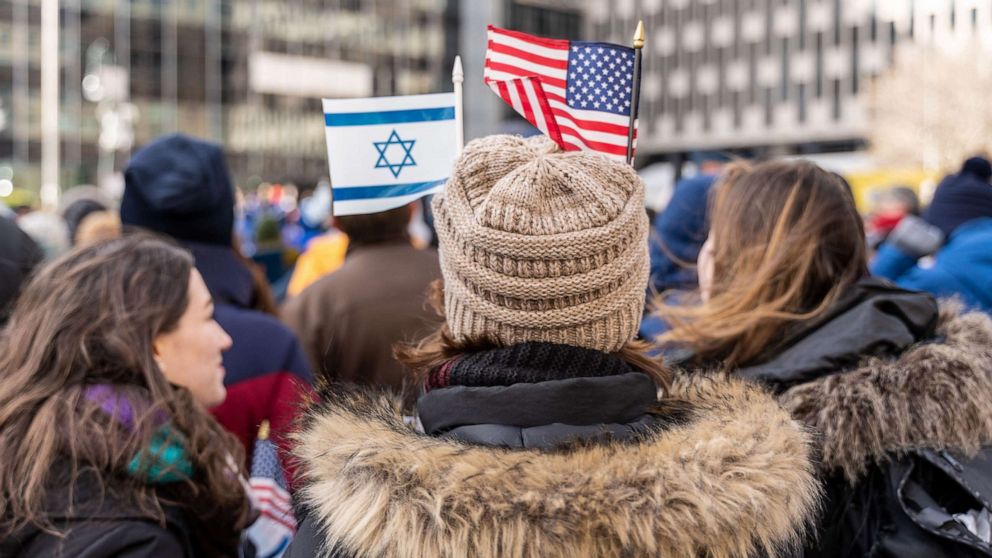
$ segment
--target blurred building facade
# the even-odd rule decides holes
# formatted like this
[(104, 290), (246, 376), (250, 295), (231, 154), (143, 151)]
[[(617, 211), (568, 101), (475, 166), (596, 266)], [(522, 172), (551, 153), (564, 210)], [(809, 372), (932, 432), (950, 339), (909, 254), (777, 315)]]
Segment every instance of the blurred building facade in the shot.
[[(260, 181), (291, 180), (312, 183), (327, 175), (326, 151), (320, 98), (435, 92), (446, 74), (450, 88), (450, 61), (445, 60), (445, 38), (456, 23), (446, 19), (448, 0), (228, 0), (62, 0), (60, 4), (60, 82), (61, 186), (93, 182), (125, 164), (131, 150), (159, 134), (180, 131), (224, 143), (237, 184), (248, 187)], [(14, 185), (36, 190), (40, 180), (40, 0), (0, 0), (0, 174), (12, 174)]]
[(643, 65), (638, 154), (647, 156), (703, 150), (743, 148), (780, 154), (851, 150), (862, 147), (872, 121), (865, 100), (873, 80), (891, 65), (899, 43), (942, 44), (974, 40), (988, 48), (992, 45), (992, 0), (619, 0), (612, 2), (587, 2), (585, 35), (627, 44), (640, 18), (648, 31)]
[(487, 24), (556, 39), (583, 39), (586, 11), (594, 0), (510, 0), (492, 1), (470, 0), (451, 0), (449, 7), (452, 17), (459, 22), (457, 38), (451, 45), (458, 50), (451, 53), (451, 59), (457, 51), (462, 57), (466, 74), (464, 87), (465, 103), (465, 140), (495, 133), (509, 133), (532, 134), (539, 132), (487, 87), (482, 80), (487, 45), (485, 40)]
[[(644, 56), (638, 163), (682, 156), (696, 150), (745, 149), (785, 154), (851, 150), (862, 147), (872, 118), (864, 98), (876, 76), (886, 71), (902, 43), (944, 44), (977, 39), (992, 52), (992, 0), (150, 0), (61, 0), (60, 4), (60, 184), (95, 183), (122, 167), (133, 149), (159, 134), (181, 131), (224, 143), (238, 185), (249, 187), (264, 181), (315, 182), (328, 176), (320, 98), (423, 93), (450, 90), (451, 61), (460, 53), (465, 66), (466, 139), (497, 132), (531, 133), (535, 131), (482, 83), (487, 23), (548, 37), (629, 43), (638, 18), (644, 20), (648, 33)], [(40, 183), (40, 0), (0, 0), (0, 179), (35, 191)]]

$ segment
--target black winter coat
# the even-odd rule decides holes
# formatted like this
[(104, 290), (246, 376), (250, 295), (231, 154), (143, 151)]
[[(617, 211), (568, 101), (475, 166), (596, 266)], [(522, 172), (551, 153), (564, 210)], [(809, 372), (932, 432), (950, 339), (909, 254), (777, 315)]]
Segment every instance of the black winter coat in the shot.
[(906, 291), (870, 278), (856, 285), (827, 315), (794, 331), (782, 350), (764, 362), (736, 372), (772, 387), (784, 407), (817, 432), (821, 451), (821, 477), (827, 497), (815, 538), (808, 543), (805, 556), (865, 556), (902, 558), (992, 556), (992, 546), (969, 533), (953, 515), (992, 507), (992, 319), (981, 313), (962, 313), (952, 304), (939, 305), (929, 294)]
[(5, 539), (0, 539), (0, 556), (7, 558), (64, 558), (156, 558), (161, 557), (194, 558), (206, 555), (197, 551), (193, 537), (183, 512), (176, 508), (166, 507), (164, 527), (148, 512), (142, 510), (136, 501), (127, 495), (111, 489), (101, 498), (95, 479), (84, 474), (76, 483), (70, 507), (70, 493), (68, 489), (51, 491), (46, 515), (62, 536), (50, 534), (32, 526), (21, 530)]

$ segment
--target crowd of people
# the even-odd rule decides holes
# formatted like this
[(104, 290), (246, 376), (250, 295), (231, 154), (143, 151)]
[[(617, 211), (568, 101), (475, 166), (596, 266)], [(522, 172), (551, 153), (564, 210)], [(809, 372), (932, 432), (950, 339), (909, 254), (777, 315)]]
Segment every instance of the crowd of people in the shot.
[[(876, 216), (864, 219), (844, 178), (805, 161), (749, 161), (718, 158), (678, 184), (669, 205), (650, 222), (642, 182), (632, 167), (589, 152), (564, 152), (544, 137), (493, 136), (470, 141), (457, 160), (445, 188), (427, 205), (413, 204), (374, 214), (333, 217), (330, 231), (315, 235), (282, 289), (272, 289), (272, 275), (245, 254), (236, 216), (237, 196), (220, 146), (175, 134), (138, 149), (126, 168), (124, 195), (118, 204), (90, 190), (69, 197), (54, 227), (0, 219), (0, 556), (136, 557), (717, 556), (992, 556), (992, 165), (974, 156), (942, 181), (925, 207), (907, 190), (893, 190)], [(411, 222), (425, 213), (434, 243), (411, 237)]]

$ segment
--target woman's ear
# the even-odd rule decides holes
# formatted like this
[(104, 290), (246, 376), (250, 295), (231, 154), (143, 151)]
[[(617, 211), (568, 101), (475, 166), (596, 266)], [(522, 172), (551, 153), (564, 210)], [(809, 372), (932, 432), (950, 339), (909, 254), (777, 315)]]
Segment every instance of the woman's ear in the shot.
[(153, 340), (152, 347), (153, 353), (153, 357), (156, 363), (160, 370), (164, 373), (166, 369), (166, 366), (161, 358), (163, 342), (160, 335)]

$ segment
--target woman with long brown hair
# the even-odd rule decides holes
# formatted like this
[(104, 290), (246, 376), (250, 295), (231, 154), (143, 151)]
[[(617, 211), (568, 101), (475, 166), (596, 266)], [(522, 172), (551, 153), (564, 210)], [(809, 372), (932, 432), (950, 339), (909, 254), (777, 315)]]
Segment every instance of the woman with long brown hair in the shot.
[(250, 508), (241, 481), (242, 451), (240, 444), (211, 418), (206, 408), (225, 400), (221, 353), (232, 345), (229, 337), (213, 319), (211, 297), (188, 252), (155, 238), (138, 235), (92, 245), (65, 255), (39, 271), (23, 291), (1, 340), (0, 370), (0, 556), (237, 556)]
[(798, 540), (817, 499), (804, 433), (766, 394), (742, 381), (700, 377), (673, 382), (634, 339), (642, 312), (648, 276), (647, 231), (643, 184), (630, 166), (591, 153), (563, 152), (547, 139), (495, 136), (470, 142), (455, 165), (452, 177), (433, 203), (440, 244), (444, 324), (436, 334), (399, 352), (402, 360), (416, 372), (426, 391), (416, 402), (422, 434), (404, 425), (400, 403), (363, 390), (327, 385), (296, 440), (303, 486), (298, 493), (306, 517), (286, 557), (317, 556), (471, 556), (476, 558), (610, 556), (733, 556), (774, 555)]
[(867, 274), (864, 228), (849, 188), (840, 177), (807, 162), (769, 162), (753, 165), (738, 163), (726, 170), (710, 200), (711, 232), (699, 258), (699, 305), (661, 306), (657, 314), (674, 327), (656, 340), (665, 348), (688, 351), (683, 367), (706, 366), (765, 385), (775, 393), (782, 405), (819, 435), (822, 479), (828, 496), (816, 537), (807, 544), (807, 556), (984, 556), (990, 554), (988, 496), (977, 479), (992, 478), (992, 461), (978, 451), (992, 442), (992, 321), (982, 313), (961, 313), (953, 303), (938, 303), (928, 294), (903, 290)]

